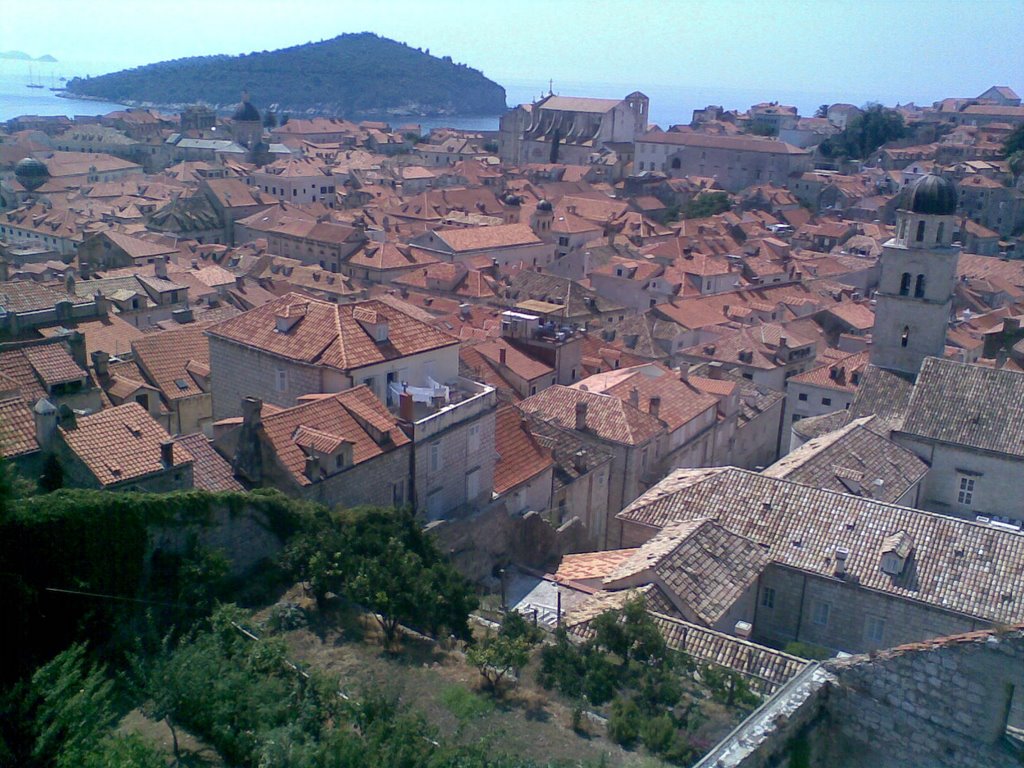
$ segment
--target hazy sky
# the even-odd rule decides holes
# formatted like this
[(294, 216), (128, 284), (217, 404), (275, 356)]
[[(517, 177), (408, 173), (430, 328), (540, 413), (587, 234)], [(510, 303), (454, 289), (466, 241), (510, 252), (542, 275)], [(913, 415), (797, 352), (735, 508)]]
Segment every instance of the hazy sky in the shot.
[(37, 0), (7, 5), (0, 21), (0, 50), (20, 49), (37, 56), (47, 52), (65, 61), (105, 62), (113, 69), (191, 55), (251, 52), (328, 38), (346, 32), (370, 31), (464, 62), (506, 86), (554, 79), (556, 91), (570, 92), (574, 83), (610, 83), (632, 88), (675, 86), (753, 90), (820, 93), (893, 96), (904, 101), (930, 102), (941, 97), (976, 95), (991, 84), (1009, 85), (1024, 94), (1024, 0), (812, 0), (734, 1), (659, 0), (505, 0), (458, 1), (432, 0), (294, 0), (285, 3), (268, 0), (177, 0), (137, 3), (132, 0)]

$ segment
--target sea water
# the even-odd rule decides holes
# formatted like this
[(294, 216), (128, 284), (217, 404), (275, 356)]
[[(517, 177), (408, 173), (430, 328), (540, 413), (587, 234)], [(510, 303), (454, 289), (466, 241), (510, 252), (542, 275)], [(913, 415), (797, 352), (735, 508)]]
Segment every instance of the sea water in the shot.
[[(689, 123), (694, 110), (712, 104), (742, 111), (761, 101), (774, 101), (797, 106), (801, 115), (812, 115), (820, 104), (847, 102), (861, 105), (872, 100), (895, 105), (901, 96), (889, 93), (810, 93), (791, 88), (768, 91), (700, 86), (641, 84), (629, 85), (594, 82), (544, 82), (529, 80), (509, 80), (504, 83), (509, 107), (535, 101), (548, 93), (550, 85), (556, 94), (621, 99), (634, 90), (640, 90), (650, 98), (649, 124), (665, 127)], [(61, 77), (94, 75), (119, 70), (119, 66), (97, 62), (31, 62), (16, 60), (0, 60), (0, 122), (22, 115), (98, 115), (125, 108), (122, 104), (75, 98), (66, 98), (49, 89), (62, 86)], [(412, 123), (419, 124), (425, 133), (433, 128), (448, 127), (467, 130), (492, 131), (498, 128), (498, 115), (440, 117), (394, 116), (388, 121), (395, 126)], [(261, 109), (258, 94), (253, 93), (253, 102)], [(28, 88), (29, 83), (42, 84), (44, 88)], [(358, 121), (360, 115), (344, 116)], [(904, 95), (902, 101), (911, 100)]]

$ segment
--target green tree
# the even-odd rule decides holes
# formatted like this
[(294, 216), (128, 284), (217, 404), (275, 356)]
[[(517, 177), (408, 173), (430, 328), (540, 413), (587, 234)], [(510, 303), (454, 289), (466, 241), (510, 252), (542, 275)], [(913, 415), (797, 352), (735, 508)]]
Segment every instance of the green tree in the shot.
[(366, 507), (335, 514), (322, 514), (309, 523), (305, 531), (294, 540), (286, 555), (286, 561), (295, 576), (308, 584), (320, 607), (324, 609), (327, 593), (342, 594), (375, 614), (383, 633), (386, 647), (392, 647), (400, 625), (405, 624), (435, 634), (448, 631), (461, 639), (469, 639), (468, 615), (476, 606), (476, 600), (467, 581), (447, 562), (410, 512)]
[(643, 721), (643, 717), (639, 708), (632, 699), (620, 697), (614, 700), (611, 707), (611, 711), (607, 726), (608, 737), (624, 747), (632, 746), (639, 739)]
[(851, 118), (846, 127), (841, 133), (822, 142), (819, 149), (825, 157), (843, 157), (864, 159), (884, 144), (905, 137), (906, 128), (901, 114), (878, 104), (868, 104), (862, 112)]
[(1024, 124), (1021, 124), (1008, 135), (1003, 144), (1003, 152), (1007, 157), (1016, 153), (1024, 151)]
[(118, 720), (114, 704), (114, 684), (103, 667), (94, 666), (87, 661), (85, 645), (76, 644), (71, 646), (35, 672), (31, 680), (31, 694), (33, 699), (35, 740), (32, 756), (43, 764), (51, 764), (59, 768), (78, 768), (96, 748)]
[(683, 219), (703, 218), (729, 211), (731, 204), (728, 193), (720, 191), (702, 193), (690, 199), (686, 204), (683, 210)]
[(478, 669), (482, 677), (493, 692), (500, 694), (502, 683), (517, 676), (520, 669), (528, 663), (532, 644), (523, 637), (510, 637), (499, 634), (484, 639), (469, 648), (466, 654), (467, 662)]
[(816, 118), (827, 118), (828, 114), (829, 106), (828, 104), (821, 104), (816, 110), (814, 116)]

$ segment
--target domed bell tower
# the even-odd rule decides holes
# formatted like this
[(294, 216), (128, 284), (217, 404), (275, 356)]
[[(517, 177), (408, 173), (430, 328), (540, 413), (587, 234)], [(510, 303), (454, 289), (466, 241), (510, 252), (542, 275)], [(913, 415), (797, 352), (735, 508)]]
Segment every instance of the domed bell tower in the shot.
[(959, 248), (951, 243), (956, 221), (957, 191), (953, 183), (937, 175), (929, 174), (919, 179), (908, 188), (897, 213), (896, 236), (883, 246), (879, 287), (875, 294), (876, 302), (870, 361), (874, 365), (916, 376), (925, 357), (944, 355), (947, 329), (951, 315)]

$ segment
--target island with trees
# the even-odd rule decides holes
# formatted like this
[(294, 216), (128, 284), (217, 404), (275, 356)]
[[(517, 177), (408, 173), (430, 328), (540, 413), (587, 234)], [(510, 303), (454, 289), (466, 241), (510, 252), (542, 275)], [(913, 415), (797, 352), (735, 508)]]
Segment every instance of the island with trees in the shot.
[(152, 64), (95, 77), (70, 79), (66, 94), (127, 104), (173, 108), (201, 102), (226, 111), (238, 104), (240, 91), (247, 90), (264, 106), (272, 106), (281, 112), (359, 117), (389, 116), (498, 115), (506, 109), (504, 88), (467, 65), (370, 33), (358, 33), (273, 51), (261, 51), (235, 56), (221, 55), (186, 58)]

